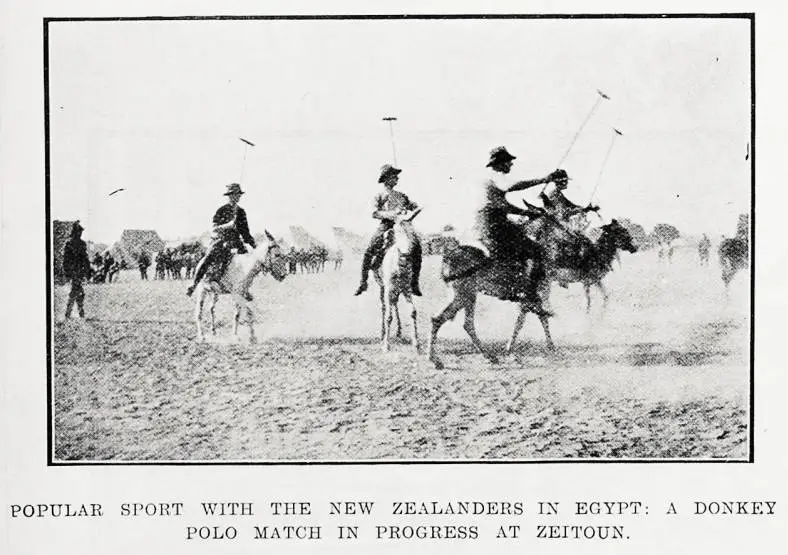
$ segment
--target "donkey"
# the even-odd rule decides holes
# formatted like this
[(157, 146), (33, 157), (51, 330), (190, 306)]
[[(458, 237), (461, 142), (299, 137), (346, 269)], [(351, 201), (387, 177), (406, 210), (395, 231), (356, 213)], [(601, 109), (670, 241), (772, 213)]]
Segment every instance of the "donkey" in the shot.
[[(586, 311), (590, 311), (591, 303), (590, 290), (593, 285), (601, 292), (605, 305), (608, 300), (608, 294), (601, 281), (612, 269), (612, 264), (621, 250), (633, 253), (637, 251), (630, 234), (615, 218), (608, 224), (601, 226), (602, 233), (594, 243), (585, 237), (570, 231), (551, 215), (545, 215), (527, 226), (527, 231), (543, 246), (548, 277), (552, 281), (556, 281), (565, 288), (569, 283), (582, 282), (586, 298)], [(575, 252), (566, 253), (566, 249), (571, 249), (579, 247)]]
[(744, 237), (738, 236), (733, 238), (724, 238), (721, 242), (718, 248), (718, 253), (721, 270), (721, 275), (726, 291), (738, 270), (749, 268), (749, 252), (747, 240)]
[(255, 249), (248, 253), (234, 255), (224, 273), (219, 277), (207, 275), (198, 287), (195, 315), (197, 331), (197, 340), (201, 342), (205, 340), (202, 325), (202, 314), (205, 300), (209, 297), (210, 328), (212, 335), (216, 335), (215, 326), (215, 306), (220, 294), (230, 294), (235, 304), (233, 335), (237, 336), (241, 313), (245, 312), (250, 335), (250, 343), (255, 343), (254, 316), (249, 289), (255, 278), (261, 274), (269, 273), (280, 283), (287, 275), (287, 262), (279, 246), (270, 233), (265, 231), (266, 240), (260, 242)]
[(420, 213), (421, 209), (407, 211), (397, 216), (392, 229), (387, 232), (387, 247), (380, 266), (373, 272), (380, 289), (381, 313), (381, 329), (382, 347), (385, 353), (390, 350), (390, 341), (392, 320), (396, 317), (397, 337), (401, 336), (401, 323), (397, 304), (400, 296), (404, 297), (405, 301), (409, 305), (412, 324), (411, 346), (418, 354), (419, 350), (416, 307), (412, 297), (411, 286), (411, 281), (413, 273), (412, 252), (416, 233), (412, 225), (412, 220)]

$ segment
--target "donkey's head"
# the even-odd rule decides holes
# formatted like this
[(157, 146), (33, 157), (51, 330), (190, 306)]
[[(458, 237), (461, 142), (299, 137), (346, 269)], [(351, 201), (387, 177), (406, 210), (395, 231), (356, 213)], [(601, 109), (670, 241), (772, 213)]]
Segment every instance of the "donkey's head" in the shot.
[(601, 226), (602, 234), (599, 241), (612, 245), (613, 249), (618, 249), (633, 253), (637, 252), (637, 248), (634, 244), (631, 235), (627, 229), (619, 223), (616, 219), (612, 219), (610, 223), (605, 225)]
[(283, 281), (288, 274), (287, 261), (285, 256), (280, 246), (273, 236), (265, 229), (265, 241), (260, 242), (253, 252), (255, 259), (255, 265), (259, 267), (260, 271), (268, 271), (278, 281)]
[(390, 232), (392, 241), (394, 245), (402, 254), (410, 254), (417, 236), (412, 224), (413, 219), (421, 212), (421, 208), (415, 210), (407, 211), (400, 214), (395, 218), (393, 227)]

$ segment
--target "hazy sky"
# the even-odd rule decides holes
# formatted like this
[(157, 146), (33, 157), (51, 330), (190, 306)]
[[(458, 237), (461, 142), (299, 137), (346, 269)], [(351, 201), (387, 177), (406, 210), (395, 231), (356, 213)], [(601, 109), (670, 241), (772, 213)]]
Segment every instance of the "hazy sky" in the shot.
[[(737, 213), (749, 210), (750, 162), (745, 160), (750, 133), (749, 20), (662, 20), (221, 21), (143, 22), (66, 22), (50, 24), (50, 84), (52, 216), (56, 219), (82, 219), (89, 239), (112, 243), (124, 228), (154, 228), (167, 239), (206, 231), (227, 183), (240, 180), (247, 193), (242, 200), (254, 234), (264, 227), (281, 236), (290, 224), (302, 225), (329, 240), (331, 225), (368, 233), (376, 226), (369, 213), (380, 165), (392, 161), (392, 147), (385, 115), (397, 116), (394, 132), (398, 165), (403, 169), (399, 188), (425, 208), (416, 225), (424, 232), (467, 221), (490, 148), (505, 144), (518, 157), (512, 173), (523, 178), (541, 176), (554, 169), (602, 89), (612, 97), (597, 109), (562, 166), (574, 177), (566, 194), (578, 203), (588, 203), (616, 126), (626, 134), (616, 139), (595, 197), (604, 217), (627, 217), (650, 227), (668, 221), (688, 233), (733, 233)], [(256, 143), (245, 155), (240, 135)]]

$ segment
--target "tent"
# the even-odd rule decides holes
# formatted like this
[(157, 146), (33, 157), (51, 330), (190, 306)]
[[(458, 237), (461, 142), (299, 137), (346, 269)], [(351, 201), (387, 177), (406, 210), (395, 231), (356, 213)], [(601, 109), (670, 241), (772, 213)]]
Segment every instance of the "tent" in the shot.
[(336, 242), (340, 249), (348, 251), (357, 254), (361, 254), (366, 250), (368, 239), (361, 235), (349, 231), (342, 227), (334, 227), (333, 230)]
[(119, 241), (112, 246), (111, 252), (116, 261), (123, 261), (132, 266), (136, 261), (137, 257), (143, 250), (149, 253), (157, 252), (163, 250), (165, 246), (165, 242), (161, 239), (157, 232), (153, 230), (124, 230)]

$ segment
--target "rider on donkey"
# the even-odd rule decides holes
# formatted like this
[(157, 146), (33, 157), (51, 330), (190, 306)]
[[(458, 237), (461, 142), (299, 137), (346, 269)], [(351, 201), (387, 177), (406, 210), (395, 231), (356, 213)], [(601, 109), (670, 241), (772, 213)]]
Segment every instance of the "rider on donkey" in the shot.
[(196, 267), (192, 285), (187, 290), (187, 295), (190, 297), (210, 266), (220, 263), (220, 267), (226, 267), (232, 255), (232, 249), (236, 249), (238, 253), (247, 253), (244, 242), (255, 248), (256, 243), (249, 230), (246, 213), (238, 204), (241, 197), (244, 193), (238, 183), (231, 183), (224, 194), (229, 200), (217, 210), (213, 218), (213, 230), (212, 239), (208, 251)]
[(584, 207), (575, 204), (568, 199), (563, 193), (567, 188), (570, 179), (566, 171), (562, 169), (558, 169), (551, 174), (552, 178), (552, 183), (548, 185), (540, 195), (541, 200), (545, 209), (562, 223), (571, 228), (571, 218), (575, 215), (591, 211), (598, 211), (600, 207), (591, 205)]
[[(569, 265), (589, 263), (588, 252), (591, 243), (574, 222), (573, 217), (577, 215), (599, 210), (599, 206), (590, 205), (583, 207), (575, 204), (566, 197), (564, 193), (568, 186), (569, 177), (566, 171), (561, 168), (552, 173), (552, 184), (548, 185), (540, 195), (544, 209), (558, 221), (575, 239), (571, 244), (567, 244), (565, 254), (562, 258), (561, 263)], [(566, 287), (566, 283), (560, 282), (561, 287)]]
[[(373, 201), (373, 218), (380, 220), (380, 224), (374, 234), (366, 250), (363, 258), (360, 284), (354, 295), (358, 296), (367, 290), (368, 272), (378, 267), (382, 261), (385, 238), (385, 233), (393, 227), (396, 216), (404, 211), (417, 210), (418, 206), (409, 199), (404, 193), (393, 190), (399, 180), (399, 175), (402, 170), (385, 163), (381, 168), (378, 183), (383, 183), (384, 189), (376, 194)], [(420, 296), (419, 279), (422, 262), (422, 248), (419, 240), (416, 235), (411, 253), (412, 257), (413, 271), (411, 285), (413, 295)]]
[(548, 183), (556, 177), (554, 172), (545, 177), (531, 180), (513, 181), (509, 176), (515, 158), (505, 147), (501, 146), (491, 150), (488, 165), (491, 173), (483, 183), (483, 193), (476, 211), (473, 229), (474, 239), (485, 247), (497, 269), (496, 273), (500, 276), (496, 283), (503, 288), (500, 296), (506, 300), (538, 302), (537, 285), (544, 274), (541, 249), (539, 245), (526, 236), (521, 227), (508, 219), (509, 214), (537, 218), (543, 214), (535, 209), (521, 209), (508, 202), (505, 197), (507, 193), (521, 191), (542, 184)]

